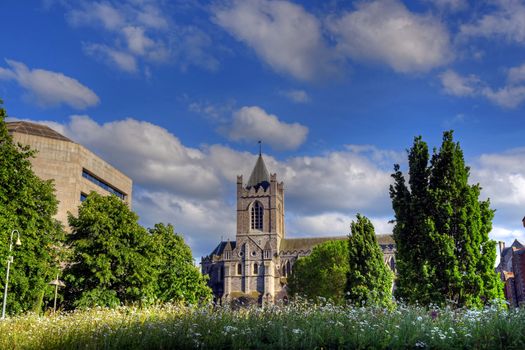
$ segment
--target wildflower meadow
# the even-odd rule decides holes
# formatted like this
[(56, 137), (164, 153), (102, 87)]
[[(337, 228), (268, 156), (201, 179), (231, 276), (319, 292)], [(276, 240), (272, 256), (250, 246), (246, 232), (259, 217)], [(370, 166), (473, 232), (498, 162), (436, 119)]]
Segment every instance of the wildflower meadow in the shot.
[(336, 306), (329, 303), (315, 304), (308, 302), (295, 302), (288, 305), (234, 309), (214, 306), (196, 307), (177, 305), (165, 305), (146, 308), (122, 307), (114, 309), (98, 308), (42, 316), (32, 315), (19, 316), (0, 321), (0, 349), (160, 349), (177, 348), (214, 349), (447, 349), (525, 349), (525, 309), (506, 309), (496, 306), (478, 310), (443, 308), (428, 308), (399, 305), (393, 309), (368, 307)]

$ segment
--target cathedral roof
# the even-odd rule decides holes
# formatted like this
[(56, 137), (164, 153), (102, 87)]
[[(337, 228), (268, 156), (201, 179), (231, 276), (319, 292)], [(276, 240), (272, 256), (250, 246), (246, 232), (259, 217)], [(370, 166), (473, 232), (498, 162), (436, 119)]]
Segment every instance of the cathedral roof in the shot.
[[(282, 251), (305, 251), (310, 250), (314, 247), (320, 244), (328, 241), (337, 240), (344, 240), (348, 239), (348, 236), (337, 236), (333, 237), (322, 237), (300, 238), (282, 239), (280, 249)], [(377, 242), (382, 247), (395, 244), (392, 235), (384, 234), (380, 235), (376, 235)]]
[(217, 255), (221, 256), (223, 252), (228, 244), (230, 244), (231, 249), (234, 249), (236, 245), (236, 241), (221, 241), (215, 249), (211, 252), (210, 256)]
[(260, 153), (257, 161), (247, 184), (247, 188), (263, 186), (265, 189), (269, 186), (270, 180), (270, 176), (263, 159)]

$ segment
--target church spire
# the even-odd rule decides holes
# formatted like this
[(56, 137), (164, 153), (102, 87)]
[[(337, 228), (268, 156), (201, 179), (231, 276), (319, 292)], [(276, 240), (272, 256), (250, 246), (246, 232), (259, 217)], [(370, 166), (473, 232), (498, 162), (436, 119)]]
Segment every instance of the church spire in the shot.
[[(261, 146), (260, 147), (260, 153), (254, 168), (251, 174), (248, 182), (246, 187), (249, 188), (254, 187), (257, 189), (260, 185), (266, 190), (270, 183), (270, 176), (263, 159), (261, 150)], [(261, 145), (261, 141), (260, 140), (258, 145)]]

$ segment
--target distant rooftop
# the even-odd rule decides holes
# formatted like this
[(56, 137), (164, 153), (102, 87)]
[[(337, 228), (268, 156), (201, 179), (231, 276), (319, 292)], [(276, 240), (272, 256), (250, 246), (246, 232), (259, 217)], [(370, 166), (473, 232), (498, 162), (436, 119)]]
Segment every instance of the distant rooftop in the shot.
[(18, 121), (14, 122), (8, 122), (6, 123), (9, 134), (14, 132), (43, 137), (59, 140), (63, 141), (74, 142), (66, 137), (47, 126), (40, 124), (33, 123), (24, 121)]

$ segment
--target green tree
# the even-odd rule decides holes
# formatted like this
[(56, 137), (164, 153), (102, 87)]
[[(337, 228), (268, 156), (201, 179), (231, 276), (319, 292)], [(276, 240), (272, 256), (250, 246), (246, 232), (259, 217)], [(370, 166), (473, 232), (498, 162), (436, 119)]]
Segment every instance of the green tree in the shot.
[(349, 270), (347, 274), (346, 285), (347, 298), (353, 303), (357, 305), (368, 304), (386, 306), (391, 304), (392, 295), (391, 291), (392, 287), (393, 275), (391, 271), (384, 262), (382, 250), (377, 241), (374, 228), (371, 222), (365, 217), (358, 214), (356, 222), (352, 222), (351, 227), (351, 234), (348, 240), (348, 249), (349, 253), (348, 258)]
[(64, 232), (59, 222), (53, 218), (57, 211), (57, 201), (54, 194), (54, 187), (52, 181), (44, 181), (40, 179), (33, 173), (30, 160), (36, 153), (28, 147), (14, 144), (5, 124), (6, 112), (0, 99), (0, 267), (0, 280), (2, 293), (5, 285), (5, 270), (9, 247), (10, 233), (15, 229), (20, 232), (21, 246), (15, 246), (11, 255), (15, 257), (10, 272), (7, 305), (7, 314), (14, 314), (29, 310), (40, 312), (44, 301), (53, 299), (52, 289), (47, 283), (55, 278), (59, 268), (54, 258), (55, 252), (53, 248), (61, 243), (64, 237)]
[(294, 264), (292, 273), (288, 279), (288, 285), (291, 296), (299, 295), (311, 299), (321, 297), (332, 300), (333, 302), (341, 304), (345, 301), (345, 295), (346, 275), (348, 271), (348, 244), (346, 240), (340, 240), (338, 241), (327, 241), (313, 248), (312, 253), (308, 256), (299, 258)]
[(172, 225), (157, 224), (148, 230), (151, 236), (156, 258), (154, 267), (157, 272), (156, 295), (157, 299), (161, 301), (181, 301), (194, 304), (204, 301), (209, 301), (212, 296), (211, 290), (207, 285), (207, 281), (194, 264), (192, 253), (190, 247), (186, 245), (181, 235), (175, 233)]
[(105, 196), (92, 192), (79, 208), (78, 217), (69, 216), (69, 222), (72, 232), (68, 237), (73, 251), (73, 261), (66, 273), (65, 279), (68, 285), (66, 292), (66, 297), (70, 307), (115, 306), (119, 304), (142, 303), (152, 302), (155, 298), (155, 291), (156, 271), (152, 263), (156, 259), (148, 232), (138, 224), (138, 216), (122, 201), (115, 196)]
[(488, 235), (492, 227), (493, 211), (488, 200), (484, 201), (479, 200), (481, 188), (479, 184), (469, 185), (468, 181), (470, 170), (465, 164), (463, 154), (459, 144), (453, 141), (453, 131), (446, 131), (443, 136), (443, 141), (439, 151), (434, 150), (430, 165), (427, 145), (417, 136), (413, 146), (409, 151), (409, 166), (410, 180), (408, 188), (397, 164), (393, 176), (395, 181), (390, 191), (397, 222), (393, 232), (397, 250), (398, 277), (396, 295), (410, 302), (431, 303), (443, 304), (452, 302), (459, 306), (480, 306), (494, 299), (501, 299), (503, 295), (502, 284), (494, 269), (496, 254), (495, 242), (490, 240)]

